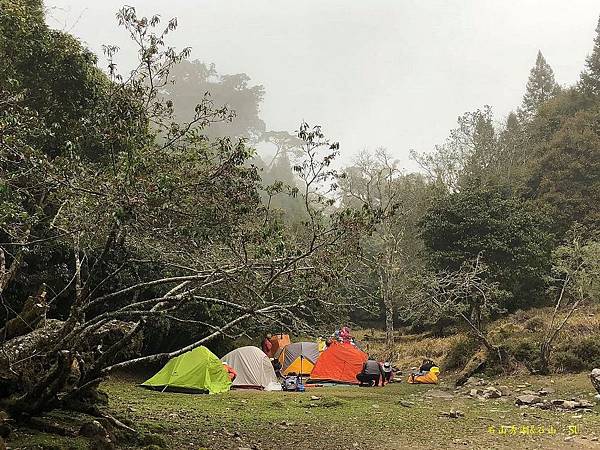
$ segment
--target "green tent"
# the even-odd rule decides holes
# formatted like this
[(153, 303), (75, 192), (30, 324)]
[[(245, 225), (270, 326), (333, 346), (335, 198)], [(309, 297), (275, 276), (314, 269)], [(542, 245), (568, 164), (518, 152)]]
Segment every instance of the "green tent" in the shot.
[(142, 386), (163, 390), (203, 391), (211, 394), (225, 392), (229, 390), (231, 385), (227, 371), (223, 366), (222, 362), (209, 350), (205, 347), (201, 346), (179, 356), (173, 358), (157, 373), (152, 377), (143, 383)]

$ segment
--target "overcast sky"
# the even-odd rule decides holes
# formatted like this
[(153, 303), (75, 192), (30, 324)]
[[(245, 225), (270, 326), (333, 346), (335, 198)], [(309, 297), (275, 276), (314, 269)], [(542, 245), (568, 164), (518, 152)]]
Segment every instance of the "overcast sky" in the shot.
[[(169, 43), (178, 47), (192, 46), (192, 58), (215, 64), (220, 74), (246, 72), (255, 84), (263, 84), (266, 90), (261, 115), (268, 129), (294, 131), (301, 120), (321, 124), (328, 136), (340, 141), (343, 160), (349, 162), (354, 154), (365, 148), (387, 147), (407, 168), (413, 168), (408, 156), (409, 150), (427, 151), (443, 141), (459, 115), (487, 104), (492, 106), (499, 121), (520, 103), (527, 77), (539, 48), (553, 68), (558, 82), (563, 85), (575, 82), (591, 48), (600, 9), (599, 0), (199, 0), (126, 0), (141, 15), (160, 14), (163, 18), (178, 17), (179, 28)], [(47, 0), (49, 26), (74, 33), (94, 51), (100, 54), (102, 44), (115, 44), (121, 47), (121, 67), (127, 69), (135, 56), (124, 32), (118, 29), (114, 15), (125, 0)]]

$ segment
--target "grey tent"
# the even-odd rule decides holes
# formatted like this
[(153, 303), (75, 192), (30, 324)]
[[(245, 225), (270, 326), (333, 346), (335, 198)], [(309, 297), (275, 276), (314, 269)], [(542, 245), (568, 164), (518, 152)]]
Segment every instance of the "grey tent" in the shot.
[(264, 352), (256, 347), (250, 346), (246, 346), (234, 350), (225, 355), (221, 360), (230, 366), (236, 371), (237, 375), (232, 385), (233, 389), (238, 388), (272, 390), (281, 390), (281, 386), (277, 378), (271, 362)]
[(314, 342), (300, 342), (289, 344), (282, 349), (281, 348), (275, 356), (282, 365), (281, 374), (286, 375), (293, 373), (297, 375), (310, 375), (310, 374), (320, 355), (318, 343)]

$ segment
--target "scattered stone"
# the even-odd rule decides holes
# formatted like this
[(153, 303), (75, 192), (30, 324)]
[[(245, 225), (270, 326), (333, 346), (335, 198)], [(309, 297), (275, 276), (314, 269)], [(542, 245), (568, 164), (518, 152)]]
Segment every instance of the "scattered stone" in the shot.
[(321, 397), (313, 395), (310, 398), (311, 400), (316, 401), (321, 399)]
[(502, 394), (500, 390), (494, 387), (488, 387), (483, 390), (482, 397), (486, 399), (501, 398)]
[(501, 392), (502, 396), (508, 396), (512, 395), (511, 389), (507, 386), (503, 385), (498, 387), (498, 390)]
[(552, 388), (544, 387), (538, 391), (538, 394), (542, 396), (547, 396), (548, 394), (552, 394), (556, 391)]
[(561, 406), (562, 408), (569, 409), (576, 409), (580, 406), (579, 402), (570, 400), (568, 401), (564, 401)]
[(462, 411), (458, 410), (451, 409), (451, 410), (447, 412), (443, 411), (439, 413), (441, 414), (439, 415), (451, 418), (459, 418), (464, 417), (464, 413)]
[(521, 393), (523, 395), (533, 395), (535, 396), (539, 394), (539, 393), (532, 390), (531, 390), (525, 389), (527, 390), (522, 390)]
[(525, 405), (532, 405), (541, 402), (541, 398), (539, 396), (535, 395), (522, 395), (518, 397), (517, 396), (515, 403), (520, 406)]
[(471, 389), (469, 393), (469, 396), (474, 397), (478, 397), (480, 394), (480, 390), (476, 389)]
[(403, 400), (401, 400), (398, 402), (401, 406), (409, 408), (413, 406), (415, 404), (412, 402), (407, 401)]

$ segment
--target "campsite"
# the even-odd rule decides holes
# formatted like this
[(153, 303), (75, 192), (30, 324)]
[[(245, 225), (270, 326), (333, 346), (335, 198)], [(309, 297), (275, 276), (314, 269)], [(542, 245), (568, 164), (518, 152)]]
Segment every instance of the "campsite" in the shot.
[(0, 450), (177, 450), (600, 449), (600, 2), (593, 0), (127, 0), (0, 0)]
[[(123, 373), (101, 386), (110, 395), (109, 410), (129, 424), (134, 424), (143, 435), (144, 448), (219, 449), (272, 449), (281, 447), (331, 449), (348, 448), (373, 449), (406, 448), (423, 439), (435, 441), (435, 445), (424, 444), (423, 448), (450, 448), (497, 449), (522, 448), (539, 449), (598, 448), (600, 424), (598, 407), (578, 409), (519, 407), (514, 403), (523, 393), (548, 391), (542, 398), (576, 398), (594, 401), (587, 374), (534, 377), (521, 374), (508, 377), (475, 377), (458, 390), (452, 382), (454, 375), (438, 384), (391, 383), (382, 388), (366, 388), (340, 383), (333, 385), (309, 388), (304, 392), (266, 391), (257, 386), (253, 389), (235, 389), (209, 395), (187, 390), (143, 389), (139, 375)], [(15, 435), (11, 443), (17, 448), (25, 444), (35, 448), (87, 448), (88, 440), (24, 430)], [(56, 426), (69, 427), (69, 419), (58, 414), (51, 416)], [(339, 377), (344, 371), (328, 368), (329, 376)], [(486, 390), (501, 394), (486, 397)]]

